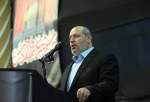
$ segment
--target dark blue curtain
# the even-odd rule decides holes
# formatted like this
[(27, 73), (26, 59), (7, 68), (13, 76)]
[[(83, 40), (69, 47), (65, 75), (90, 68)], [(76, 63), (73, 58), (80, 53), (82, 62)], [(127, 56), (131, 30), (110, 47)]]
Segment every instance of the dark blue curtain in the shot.
[(117, 98), (122, 100), (131, 100), (144, 99), (145, 97), (150, 99), (150, 80), (149, 82), (150, 74), (150, 19), (142, 19), (144, 20), (134, 21), (136, 22), (131, 22), (128, 24), (121, 25), (111, 28), (94, 32), (94, 38), (95, 42), (94, 43), (95, 45), (101, 53), (111, 53), (115, 54), (118, 58), (120, 70), (120, 87), (118, 93)]

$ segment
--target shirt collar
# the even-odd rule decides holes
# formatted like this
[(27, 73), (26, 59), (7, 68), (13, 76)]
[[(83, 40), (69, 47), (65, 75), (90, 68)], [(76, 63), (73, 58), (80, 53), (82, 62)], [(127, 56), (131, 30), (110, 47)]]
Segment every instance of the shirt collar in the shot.
[(90, 47), (92, 48), (89, 48), (81, 53), (79, 56), (74, 56), (72, 57), (73, 61), (78, 62), (84, 59), (94, 48), (95, 47)]
[(91, 47), (81, 53), (81, 55), (85, 58), (94, 48), (95, 47)]

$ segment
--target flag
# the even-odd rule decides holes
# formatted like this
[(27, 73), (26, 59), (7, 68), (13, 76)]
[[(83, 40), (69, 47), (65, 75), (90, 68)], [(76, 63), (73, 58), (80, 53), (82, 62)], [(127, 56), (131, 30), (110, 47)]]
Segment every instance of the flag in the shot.
[(12, 48), (11, 44), (12, 46), (11, 41), (12, 43), (11, 34), (11, 23), (10, 19), (11, 17), (11, 13), (10, 0), (0, 0), (0, 68), (6, 68), (11, 67), (11, 48)]

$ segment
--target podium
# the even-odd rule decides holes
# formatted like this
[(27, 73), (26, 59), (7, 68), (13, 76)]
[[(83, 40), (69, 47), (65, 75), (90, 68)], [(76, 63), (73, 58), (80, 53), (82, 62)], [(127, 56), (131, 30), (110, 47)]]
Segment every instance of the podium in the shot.
[(71, 94), (70, 96), (69, 94), (59, 90), (55, 88), (48, 84), (48, 82), (39, 75), (35, 70), (19, 69), (0, 69), (0, 102), (72, 102)]

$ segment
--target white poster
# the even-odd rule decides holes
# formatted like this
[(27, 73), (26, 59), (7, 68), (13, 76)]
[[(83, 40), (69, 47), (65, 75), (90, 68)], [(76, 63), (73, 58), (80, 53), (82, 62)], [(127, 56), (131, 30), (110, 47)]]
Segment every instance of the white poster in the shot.
[[(58, 5), (58, 0), (16, 0), (15, 14), (15, 18), (13, 36), (13, 48), (12, 57), (13, 67), (17, 67), (18, 65), (22, 65), (26, 63), (32, 63), (32, 61), (37, 60), (41, 58), (46, 54), (52, 49), (54, 48), (58, 41), (57, 25)], [(57, 62), (54, 69), (50, 68), (53, 70), (56, 70), (58, 73), (57, 69), (59, 68), (59, 58), (55, 60), (57, 61)], [(50, 81), (51, 81), (51, 79), (47, 79)], [(52, 76), (51, 73), (50, 76)]]

